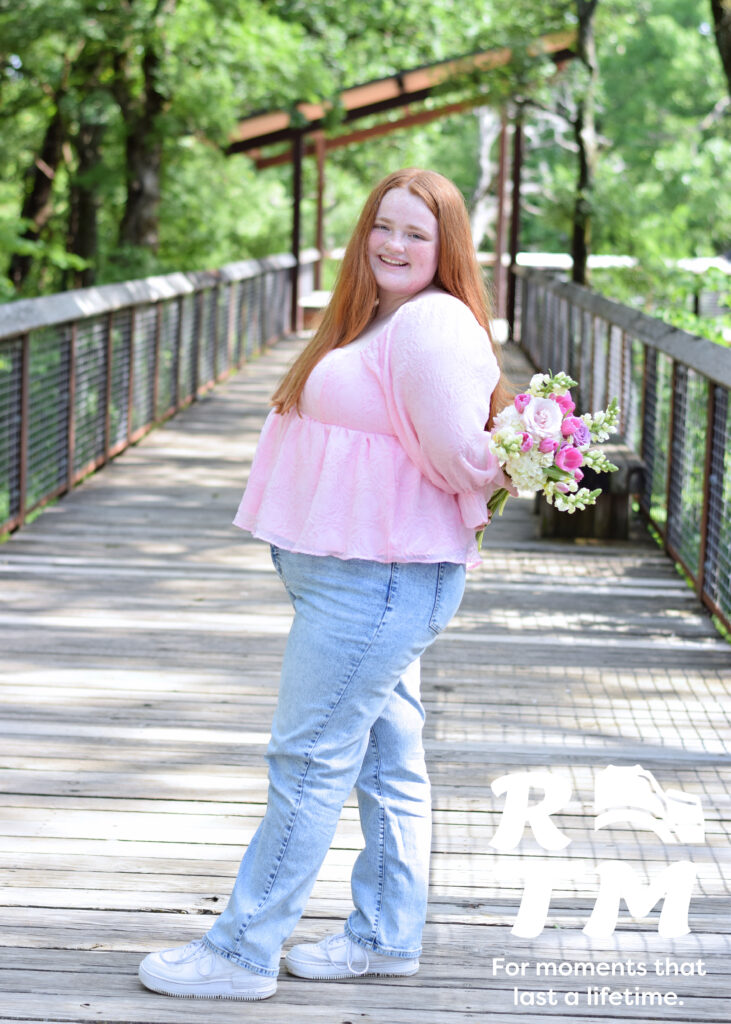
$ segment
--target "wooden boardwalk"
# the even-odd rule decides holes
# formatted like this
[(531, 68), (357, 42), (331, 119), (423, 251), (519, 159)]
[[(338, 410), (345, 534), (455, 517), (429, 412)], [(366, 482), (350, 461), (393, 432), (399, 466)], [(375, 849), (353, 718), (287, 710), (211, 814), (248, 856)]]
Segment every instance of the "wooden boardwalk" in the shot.
[[(281, 977), (277, 996), (259, 1004), (174, 1000), (148, 993), (136, 980), (137, 965), (143, 953), (198, 937), (221, 907), (265, 802), (265, 748), (290, 610), (264, 547), (230, 526), (272, 386), (294, 350), (288, 341), (140, 443), (0, 547), (0, 775), (1, 781), (0, 1020), (145, 1024), (247, 1020), (269, 1024), (444, 1024), (481, 1020), (513, 1024), (549, 1020), (727, 1022), (731, 1017), (731, 895), (729, 890), (731, 654), (679, 575), (641, 530), (628, 544), (539, 541), (530, 502), (514, 500), (488, 533), (486, 561), (471, 577), (460, 615), (423, 661), (426, 734), (434, 793), (433, 878), (422, 970), (414, 979), (329, 985)], [(613, 936), (596, 940), (582, 931), (596, 900), (599, 862), (630, 864), (644, 883), (677, 861), (690, 861), (697, 870), (686, 937), (662, 938), (658, 933), (659, 907), (633, 920), (623, 905)], [(594, 784), (609, 764), (645, 767), (663, 785), (701, 798), (706, 833), (674, 844), (629, 821), (595, 831)], [(571, 782), (570, 800), (552, 820), (571, 841), (564, 850), (545, 851), (528, 828), (518, 848), (502, 852), (491, 846), (505, 800), (490, 791), (495, 778), (528, 769), (548, 769)], [(356, 808), (350, 802), (295, 939), (317, 939), (343, 919), (349, 907), (349, 871), (360, 842)], [(557, 874), (546, 929), (535, 939), (511, 933), (528, 872)]]

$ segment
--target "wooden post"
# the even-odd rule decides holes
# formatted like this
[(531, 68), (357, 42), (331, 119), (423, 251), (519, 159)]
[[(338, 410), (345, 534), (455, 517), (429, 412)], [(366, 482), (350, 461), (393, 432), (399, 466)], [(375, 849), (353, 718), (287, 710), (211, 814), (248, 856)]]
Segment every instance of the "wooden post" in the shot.
[(304, 151), (304, 132), (296, 131), (293, 138), (292, 153), (293, 203), (292, 238), (292, 252), (296, 261), (291, 272), (291, 308), (290, 325), (293, 333), (297, 331), (299, 326), (299, 310), (298, 305), (299, 291), (301, 217), (302, 183), (302, 166)]
[(513, 140), (512, 187), (510, 235), (510, 261), (511, 267), (508, 278), (507, 301), (507, 316), (509, 327), (509, 337), (514, 340), (515, 327), (516, 279), (512, 269), (516, 262), (519, 245), (521, 182), (522, 168), (522, 111), (519, 107), (514, 121)]
[(317, 164), (317, 202), (316, 225), (316, 236), (315, 245), (320, 255), (314, 266), (314, 290), (320, 290), (322, 286), (322, 278), (324, 243), (324, 202), (326, 146), (324, 132), (318, 132), (315, 137)]
[(503, 255), (505, 251), (505, 182), (507, 170), (507, 141), (508, 127), (506, 115), (502, 113), (499, 149), (497, 193), (497, 214), (494, 283), (495, 314), (498, 319), (506, 319), (506, 271), (503, 265)]

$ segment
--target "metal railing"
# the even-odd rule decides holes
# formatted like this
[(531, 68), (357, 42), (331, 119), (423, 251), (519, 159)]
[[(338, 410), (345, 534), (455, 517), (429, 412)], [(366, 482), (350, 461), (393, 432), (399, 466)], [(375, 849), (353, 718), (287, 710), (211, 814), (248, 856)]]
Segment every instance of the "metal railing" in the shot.
[(661, 537), (666, 550), (690, 576), (703, 603), (729, 627), (731, 621), (731, 349), (683, 331), (546, 272), (517, 267), (519, 311), (514, 335), (540, 370), (564, 370), (579, 382), (579, 408), (586, 412), (603, 407), (616, 395), (622, 408), (621, 432), (626, 445), (641, 457), (645, 465), (644, 490), (639, 496), (640, 506)]
[(300, 296), (313, 290), (313, 267), (320, 254), (311, 250), (301, 256), (298, 270), (293, 256), (286, 254), (231, 264), (212, 272), (180, 273), (8, 303), (0, 307), (0, 535), (18, 528), (30, 512), (57, 497), (138, 439), (156, 423), (165, 420), (290, 329), (293, 273), (297, 273)]

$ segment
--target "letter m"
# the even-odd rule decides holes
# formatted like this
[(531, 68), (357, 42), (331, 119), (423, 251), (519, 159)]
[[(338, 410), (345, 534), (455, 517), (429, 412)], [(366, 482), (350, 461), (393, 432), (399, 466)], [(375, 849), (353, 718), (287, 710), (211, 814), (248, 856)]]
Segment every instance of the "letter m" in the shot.
[(689, 861), (678, 862), (667, 867), (646, 886), (641, 883), (630, 865), (623, 862), (606, 861), (599, 864), (600, 887), (593, 911), (583, 931), (592, 938), (604, 938), (613, 935), (619, 914), (620, 900), (624, 897), (630, 915), (635, 918), (645, 917), (662, 898), (663, 903), (658, 926), (658, 934), (665, 938), (674, 938), (689, 934), (688, 913), (690, 900), (697, 873), (696, 867)]

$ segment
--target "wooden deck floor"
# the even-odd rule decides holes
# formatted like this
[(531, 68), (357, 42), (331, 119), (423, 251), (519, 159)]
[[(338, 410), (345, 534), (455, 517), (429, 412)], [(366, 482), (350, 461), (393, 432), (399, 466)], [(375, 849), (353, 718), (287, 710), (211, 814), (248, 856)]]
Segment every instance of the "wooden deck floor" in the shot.
[[(142, 953), (199, 937), (221, 907), (265, 801), (264, 752), (290, 611), (263, 547), (230, 526), (273, 383), (293, 352), (288, 341), (138, 445), (1, 546), (0, 804), (0, 1020), (126, 1023), (259, 1021), (268, 1024), (435, 1024), (479, 1020), (519, 1024), (547, 1020), (727, 1022), (731, 1017), (731, 901), (729, 889), (731, 652), (665, 557), (641, 532), (630, 543), (576, 544), (538, 540), (530, 503), (515, 500), (490, 531), (484, 566), (471, 575), (460, 615), (424, 660), (423, 675), (434, 804), (432, 893), (421, 973), (413, 979), (334, 986), (281, 977), (277, 996), (260, 1004), (194, 1002), (157, 997), (140, 987), (135, 974)], [(630, 824), (594, 831), (595, 778), (608, 764), (643, 765), (662, 785), (700, 796), (707, 826), (703, 841), (674, 845)], [(690, 860), (698, 870), (686, 938), (660, 938), (657, 909), (636, 921), (623, 911), (611, 939), (590, 939), (582, 930), (596, 899), (599, 862), (628, 862), (644, 882), (675, 861)], [(527, 831), (517, 850), (501, 853), (490, 846), (504, 805), (489, 784), (504, 773), (546, 768), (571, 780), (572, 800), (553, 820), (572, 841), (564, 851), (546, 852)], [(347, 914), (349, 870), (360, 842), (356, 808), (350, 803), (295, 939), (320, 938)], [(536, 940), (512, 935), (526, 873), (536, 869), (558, 875), (546, 928)], [(590, 1004), (587, 988), (611, 989), (604, 1003)], [(526, 967), (510, 977), (495, 959)]]

